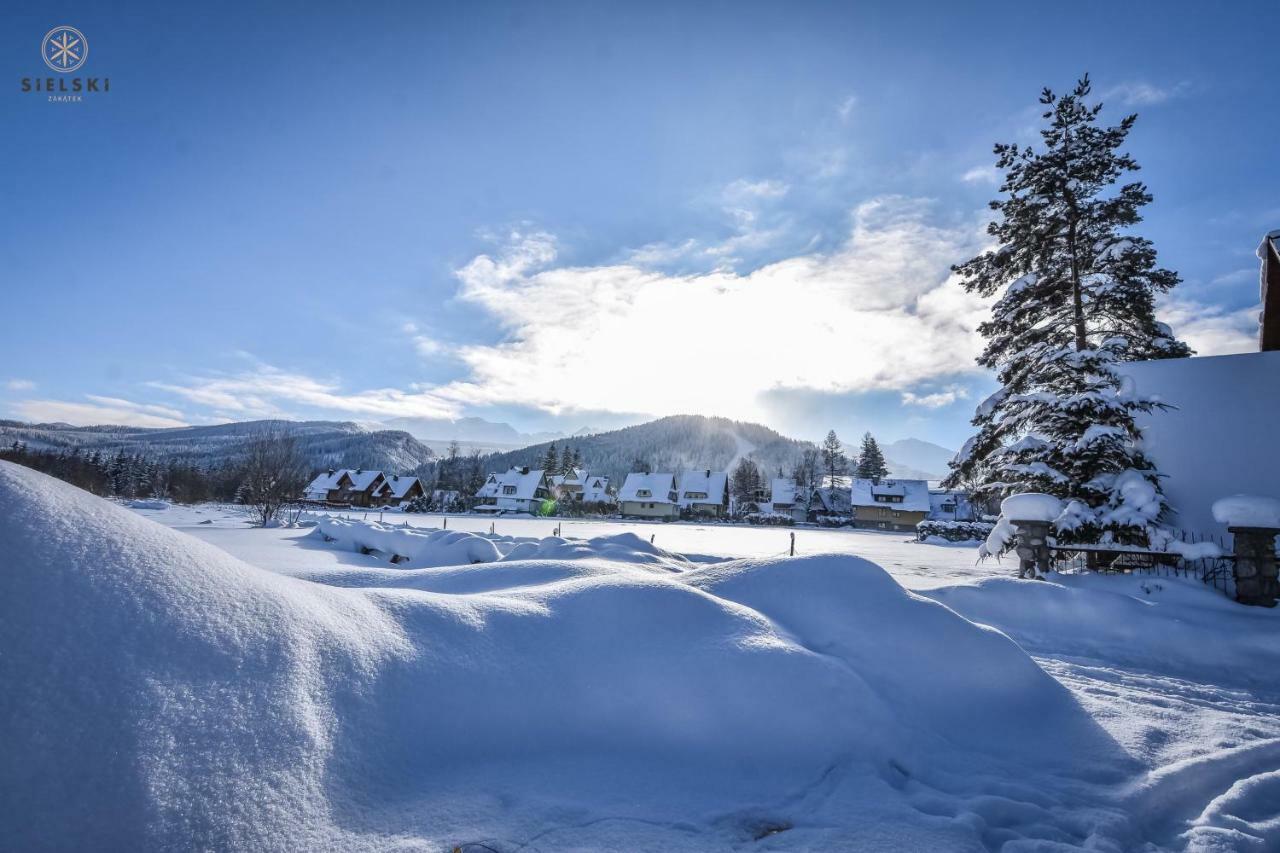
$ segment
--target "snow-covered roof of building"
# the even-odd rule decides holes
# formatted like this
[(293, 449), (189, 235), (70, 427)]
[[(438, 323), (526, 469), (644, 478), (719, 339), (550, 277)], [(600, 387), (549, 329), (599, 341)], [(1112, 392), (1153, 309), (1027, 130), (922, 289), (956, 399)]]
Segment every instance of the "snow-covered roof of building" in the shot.
[(931, 490), (929, 494), (930, 510), (930, 518), (941, 520), (967, 520), (972, 514), (972, 505), (969, 495), (963, 492), (947, 490)]
[(671, 498), (671, 493), (675, 492), (675, 476), (670, 473), (652, 473), (648, 474), (633, 472), (628, 474), (619, 494), (619, 501), (647, 501), (667, 503), (673, 502)]
[(601, 475), (589, 475), (584, 472), (583, 487), (583, 501), (588, 502), (602, 502), (608, 500), (608, 490), (609, 478)]
[(850, 492), (847, 488), (837, 487), (821, 487), (813, 490), (810, 507), (818, 512), (830, 514), (841, 514), (848, 513), (850, 509)]
[[(536, 492), (543, 480), (545, 470), (514, 467), (501, 473), (491, 473), (482, 487), (477, 491), (476, 496), (481, 498), (498, 497), (521, 499), (532, 499), (537, 497)], [(505, 487), (515, 487), (514, 493), (509, 493)]]
[(771, 500), (774, 505), (791, 505), (795, 503), (796, 495), (796, 485), (793, 479), (785, 478), (776, 478), (771, 481)]
[(350, 489), (354, 491), (364, 491), (376, 484), (383, 475), (381, 471), (362, 469), (342, 469), (323, 472), (312, 481), (305, 490), (308, 495), (325, 492), (339, 488), (345, 476), (351, 482)]
[(337, 470), (322, 471), (306, 488), (305, 492), (308, 498), (318, 495), (318, 499), (323, 499), (330, 490), (337, 489), (345, 471)]
[(403, 498), (414, 485), (419, 482), (419, 478), (410, 476), (400, 476), (394, 475), (386, 479), (386, 483), (391, 495), (396, 498)]
[(693, 504), (722, 504), (727, 498), (728, 473), (704, 469), (682, 471), (679, 477), (679, 502), (685, 506)]
[(852, 482), (850, 499), (853, 506), (881, 506), (890, 502), (895, 509), (906, 511), (930, 512), (930, 495), (927, 481), (921, 480), (883, 479), (878, 482), (870, 479), (854, 478)]

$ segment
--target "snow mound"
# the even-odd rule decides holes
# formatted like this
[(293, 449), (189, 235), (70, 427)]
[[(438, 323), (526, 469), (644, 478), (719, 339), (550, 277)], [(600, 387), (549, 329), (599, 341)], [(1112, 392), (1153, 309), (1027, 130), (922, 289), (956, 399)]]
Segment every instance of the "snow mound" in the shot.
[[(1097, 775), (1118, 767), (1117, 749), (1068, 694), (1008, 638), (904, 590), (877, 565), (837, 555), (739, 562), (678, 572), (642, 560), (646, 542), (618, 537), (592, 545), (547, 539), (534, 545), (538, 559), (479, 562), (421, 571), (375, 568), (346, 573), (345, 588), (258, 570), (205, 543), (33, 471), (0, 462), (0, 550), (7, 562), (0, 576), (1, 726), (0, 794), (6, 843), (17, 849), (443, 849), (497, 834), (537, 849), (636, 849), (617, 828), (638, 827), (654, 837), (640, 846), (665, 850), (736, 846), (747, 826), (809, 824), (852, 834), (891, 826), (896, 838), (943, 839), (978, 848), (976, 829), (912, 809), (904, 788), (978, 778), (1019, 779), (1031, 766), (1085, 767)], [(425, 548), (490, 559), (509, 543), (440, 531)], [(378, 541), (405, 547), (404, 531), (387, 529)]]
[(163, 500), (151, 499), (136, 499), (129, 502), (128, 506), (134, 509), (157, 510), (168, 510), (169, 504)]
[(1036, 493), (1014, 494), (1001, 502), (1001, 516), (1010, 520), (1054, 522), (1063, 511), (1063, 505), (1060, 499), (1051, 495)]
[(1219, 499), (1211, 506), (1214, 520), (1232, 527), (1248, 527), (1280, 529), (1280, 500), (1268, 497), (1239, 494)]
[(322, 516), (317, 519), (314, 535), (334, 545), (359, 552), (377, 554), (405, 568), (416, 568), (535, 559), (567, 560), (597, 558), (640, 564), (663, 565), (675, 570), (690, 565), (685, 558), (656, 547), (632, 532), (584, 540), (570, 540), (558, 537), (533, 538), (387, 525), (369, 521), (357, 521)]

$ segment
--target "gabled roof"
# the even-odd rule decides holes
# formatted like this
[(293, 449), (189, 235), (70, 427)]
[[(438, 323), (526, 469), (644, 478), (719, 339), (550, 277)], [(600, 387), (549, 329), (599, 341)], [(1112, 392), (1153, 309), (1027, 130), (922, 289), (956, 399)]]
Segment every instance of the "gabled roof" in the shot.
[[(675, 478), (673, 474), (667, 473), (656, 473), (646, 474), (634, 472), (629, 473), (619, 494), (619, 501), (648, 501), (666, 503), (671, 503), (670, 493), (675, 491)], [(651, 496), (638, 497), (638, 492), (647, 490)]]
[(365, 491), (377, 484), (379, 480), (383, 478), (382, 472), (377, 470), (357, 469), (344, 469), (343, 473), (350, 477), (351, 481), (351, 489), (354, 491)]
[[(930, 508), (930, 517), (948, 520), (954, 516), (965, 518), (972, 516), (972, 508), (969, 495), (963, 492), (946, 490), (931, 490), (929, 494)], [(952, 509), (944, 509), (949, 505)]]
[(850, 492), (847, 488), (837, 487), (821, 487), (813, 490), (809, 509), (828, 514), (844, 514), (850, 511)]
[(891, 503), (892, 508), (905, 511), (930, 512), (930, 498), (927, 480), (902, 480), (882, 479), (877, 482), (870, 479), (855, 478), (851, 485), (851, 502), (854, 507), (863, 506), (886, 506), (885, 502), (876, 500), (877, 496), (901, 498), (901, 502)]
[[(683, 507), (694, 504), (723, 504), (727, 496), (728, 473), (705, 470), (688, 470), (681, 472), (679, 479), (679, 501)], [(706, 495), (704, 497), (690, 497), (690, 493)]]
[(587, 502), (602, 502), (608, 500), (608, 492), (609, 478), (601, 475), (586, 475), (583, 480), (583, 500)]
[(403, 498), (414, 485), (419, 482), (419, 478), (410, 476), (400, 476), (394, 475), (386, 480), (386, 484), (392, 496), (396, 498)]
[(346, 470), (323, 471), (306, 487), (305, 492), (309, 495), (313, 493), (324, 494), (331, 490), (339, 488), (342, 480), (347, 474)]
[[(485, 483), (475, 495), (480, 498), (501, 497), (512, 499), (533, 499), (537, 497), (536, 493), (544, 479), (544, 470), (513, 467), (506, 472), (490, 474)], [(504, 489), (509, 486), (515, 486), (515, 494), (508, 494)]]
[(791, 505), (795, 503), (796, 497), (796, 485), (793, 479), (785, 478), (776, 478), (771, 481), (771, 502), (775, 505)]

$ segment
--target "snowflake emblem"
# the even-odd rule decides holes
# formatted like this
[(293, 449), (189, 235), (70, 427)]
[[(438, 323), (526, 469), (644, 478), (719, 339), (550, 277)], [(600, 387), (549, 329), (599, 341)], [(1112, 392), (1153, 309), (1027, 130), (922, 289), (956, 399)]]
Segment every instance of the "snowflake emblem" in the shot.
[(67, 26), (58, 26), (48, 32), (42, 43), (42, 55), (46, 64), (55, 71), (65, 73), (77, 70), (84, 64), (88, 51), (87, 39), (75, 28)]

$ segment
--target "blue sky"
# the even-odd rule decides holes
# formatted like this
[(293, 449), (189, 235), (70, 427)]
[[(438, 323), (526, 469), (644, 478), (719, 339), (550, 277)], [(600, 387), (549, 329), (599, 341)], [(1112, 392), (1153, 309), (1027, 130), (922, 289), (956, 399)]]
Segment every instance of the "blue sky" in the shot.
[[(0, 31), (3, 126), (0, 142), (0, 283), (9, 321), (0, 343), (0, 417), (161, 425), (280, 415), (382, 421), (401, 416), (480, 416), (528, 431), (615, 426), (678, 411), (757, 419), (802, 438), (872, 429), (888, 440), (911, 435), (958, 447), (974, 406), (992, 385), (971, 363), (983, 308), (947, 282), (947, 266), (981, 247), (995, 141), (1031, 141), (1041, 86), (1064, 89), (1087, 70), (1111, 117), (1140, 113), (1130, 145), (1156, 198), (1141, 229), (1185, 280), (1164, 314), (1203, 354), (1248, 350), (1258, 295), (1254, 250), (1263, 232), (1280, 226), (1280, 111), (1275, 108), (1280, 61), (1261, 22), (1275, 18), (1268, 4), (987, 4), (986, 9), (907, 3), (220, 4), (216, 7), (68, 2), (10, 8)], [(110, 77), (112, 91), (61, 104), (20, 88), (20, 78), (51, 76), (39, 58), (42, 35), (61, 23), (79, 28), (91, 45), (81, 76)]]

